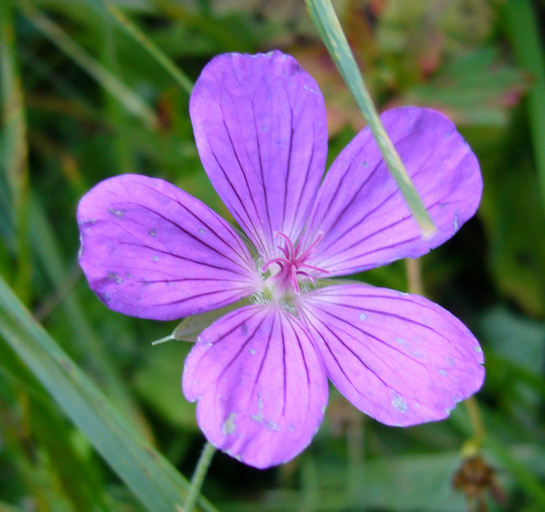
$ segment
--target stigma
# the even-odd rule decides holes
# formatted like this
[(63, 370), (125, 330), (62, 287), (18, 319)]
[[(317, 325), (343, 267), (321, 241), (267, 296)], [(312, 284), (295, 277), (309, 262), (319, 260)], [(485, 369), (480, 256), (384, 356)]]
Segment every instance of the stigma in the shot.
[(289, 236), (281, 232), (274, 232), (275, 237), (281, 239), (281, 243), (278, 248), (282, 254), (281, 256), (267, 260), (261, 268), (262, 272), (271, 272), (265, 283), (270, 290), (275, 298), (288, 298), (301, 293), (300, 282), (306, 281), (315, 284), (315, 279), (321, 274), (328, 274), (328, 271), (311, 265), (307, 263), (316, 247), (322, 239), (324, 235), (320, 232), (311, 244), (306, 248), (301, 248), (298, 243), (294, 245)]

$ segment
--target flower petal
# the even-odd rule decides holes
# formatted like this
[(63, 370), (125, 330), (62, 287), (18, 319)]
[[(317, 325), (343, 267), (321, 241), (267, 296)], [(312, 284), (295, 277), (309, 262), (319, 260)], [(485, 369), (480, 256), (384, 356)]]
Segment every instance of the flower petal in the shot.
[(203, 332), (187, 359), (183, 379), (184, 395), (191, 401), (198, 400), (197, 417), (199, 425), (208, 439), (220, 449), (245, 463), (258, 468), (264, 468), (285, 462), (299, 454), (310, 442), (322, 420), (328, 394), (327, 380), (321, 360), (307, 333), (296, 318), (276, 304), (246, 306), (225, 316)]
[(237, 221), (264, 257), (269, 258), (276, 253), (277, 241), (273, 237), (275, 231), (283, 232), (293, 240), (298, 238), (308, 214), (324, 172), (327, 149), (327, 128), (323, 97), (316, 83), (298, 64), (292, 57), (276, 51), (266, 54), (251, 55), (227, 54), (216, 57), (204, 69), (191, 94), (190, 111), (198, 150), (205, 169), (216, 190)]
[(424, 239), (395, 181), (388, 170), (373, 136), (368, 128), (359, 133), (335, 160), (320, 189), (309, 223), (309, 240), (313, 239), (319, 231), (325, 235), (309, 264), (326, 269), (333, 275), (344, 275), (380, 266), (401, 258), (420, 256), (451, 238), (466, 221), (473, 216), (479, 204), (482, 190), (482, 181), (477, 160), (467, 144), (449, 120), (441, 114), (432, 110), (412, 107), (389, 110), (380, 117), (437, 228), (437, 232), (429, 239)]
[(259, 276), (248, 250), (238, 236), (226, 222), (201, 202), (174, 186), (161, 180), (138, 175), (122, 175), (101, 182), (86, 194), (79, 203), (78, 218), (81, 239), (80, 262), (91, 288), (108, 307), (121, 313), (144, 318), (163, 320), (175, 319), (221, 307), (257, 291)]
[(343, 395), (363, 412), (388, 425), (407, 426), (445, 418), (458, 402), (470, 396), (480, 388), (484, 379), (483, 356), (477, 340), (459, 320), (439, 306), (421, 297), (358, 284), (333, 286), (315, 290), (301, 298), (302, 315), (321, 353), (330, 379)]

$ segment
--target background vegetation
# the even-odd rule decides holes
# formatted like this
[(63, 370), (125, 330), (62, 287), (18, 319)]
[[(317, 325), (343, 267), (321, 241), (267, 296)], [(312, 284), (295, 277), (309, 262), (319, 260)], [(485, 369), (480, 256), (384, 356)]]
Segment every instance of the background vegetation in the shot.
[[(188, 112), (189, 91), (202, 66), (214, 55), (227, 51), (254, 52), (278, 48), (294, 55), (315, 78), (327, 98), (331, 160), (365, 123), (315, 31), (303, 2), (279, 0), (0, 0), (0, 38), (3, 122), (0, 143), (0, 489), (0, 512), (179, 511), (204, 439), (195, 425), (194, 406), (184, 402), (179, 377), (190, 345), (176, 341), (154, 347), (149, 342), (168, 335), (176, 325), (127, 318), (106, 309), (89, 290), (77, 264), (78, 236), (74, 213), (79, 197), (98, 181), (120, 173), (135, 172), (167, 179), (204, 201), (224, 216), (229, 215), (204, 175), (195, 147)], [(333, 391), (324, 424), (309, 449), (292, 463), (266, 471), (253, 470), (218, 452), (205, 482), (202, 509), (228, 511), (544, 511), (545, 507), (545, 71), (540, 29), (545, 3), (522, 0), (343, 0), (334, 3), (371, 92), (381, 110), (401, 104), (427, 105), (443, 111), (455, 121), (479, 157), (486, 185), (479, 214), (452, 240), (420, 261), (427, 295), (457, 315), (477, 334), (485, 350), (487, 376), (484, 388), (469, 407), (460, 404), (447, 421), (406, 429), (387, 428), (359, 413)], [(401, 262), (360, 276), (366, 282), (406, 290), (406, 266)]]

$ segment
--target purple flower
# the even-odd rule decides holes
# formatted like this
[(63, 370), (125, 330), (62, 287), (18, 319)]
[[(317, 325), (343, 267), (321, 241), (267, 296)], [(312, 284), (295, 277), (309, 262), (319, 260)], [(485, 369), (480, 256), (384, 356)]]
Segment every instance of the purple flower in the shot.
[(435, 111), (412, 107), (389, 110), (381, 118), (438, 229), (432, 239), (424, 239), (394, 181), (368, 128), (359, 133), (335, 160), (325, 177), (327, 130), (323, 97), (315, 81), (290, 56), (274, 52), (260, 55), (220, 54), (205, 67), (191, 95), (190, 110), (198, 150), (208, 177), (251, 243), (247, 245), (230, 225), (198, 200), (162, 180), (136, 175), (123, 175), (103, 181), (84, 196), (77, 210), (82, 239), (80, 262), (92, 289), (110, 309), (148, 319), (171, 320), (220, 308), (247, 297), (251, 303), (224, 315), (203, 331), (185, 363), (182, 390), (189, 401), (198, 401), (197, 414), (199, 426), (214, 445), (247, 464), (263, 469), (292, 459), (308, 445), (322, 421), (328, 397), (328, 378), (359, 410), (388, 425), (406, 426), (445, 418), (457, 403), (479, 390), (484, 377), (483, 356), (477, 340), (461, 322), (445, 310), (422, 297), (331, 278), (375, 268), (401, 258), (420, 256), (449, 239), (477, 210), (483, 186), (476, 157), (450, 121)]

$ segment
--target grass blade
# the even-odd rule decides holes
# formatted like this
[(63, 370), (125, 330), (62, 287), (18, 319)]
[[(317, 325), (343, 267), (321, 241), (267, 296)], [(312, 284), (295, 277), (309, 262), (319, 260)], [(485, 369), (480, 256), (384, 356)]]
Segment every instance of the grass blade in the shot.
[(111, 93), (128, 111), (142, 119), (149, 128), (155, 129), (159, 124), (156, 114), (148, 104), (111, 73), (69, 36), (64, 30), (45, 15), (37, 10), (29, 1), (23, 0), (21, 4), (23, 13), (32, 24), (45, 36), (76, 62), (105, 89)]
[(187, 94), (191, 93), (193, 85), (190, 79), (176, 66), (172, 60), (153, 43), (138, 26), (131, 21), (113, 2), (101, 0), (105, 5), (108, 12), (117, 23), (119, 27), (138, 43), (162, 66)]
[[(0, 276), (0, 333), (77, 426), (83, 431), (96, 449), (147, 508), (151, 512), (181, 512), (189, 483), (161, 455), (130, 427), (106, 398), (33, 318), (6, 283)], [(212, 512), (217, 510), (202, 498), (199, 503), (204, 511)]]
[(13, 222), (15, 234), (17, 262), (15, 276), (16, 288), (23, 302), (27, 303), (30, 298), (31, 264), (31, 252), (29, 248), (28, 231), (28, 152), (26, 118), (22, 84), (18, 69), (17, 50), (15, 40), (15, 30), (13, 6), (11, 0), (0, 2), (0, 44), (1, 66), (1, 82), (3, 110), (3, 133), (2, 162), (11, 197), (11, 205)]
[(31, 201), (30, 213), (31, 223), (31, 232), (34, 249), (37, 259), (42, 265), (57, 295), (62, 297), (61, 306), (65, 313), (66, 322), (73, 331), (73, 339), (72, 343), (77, 344), (82, 357), (87, 361), (95, 376), (100, 379), (101, 386), (115, 405), (136, 427), (144, 436), (149, 435), (147, 424), (143, 422), (139, 411), (132, 397), (124, 384), (112, 359), (108, 357), (102, 344), (85, 314), (84, 310), (75, 294), (66, 295), (65, 289), (69, 272), (64, 264), (59, 247), (58, 239), (38, 200), (34, 196)]
[(330, 0), (305, 0), (306, 4), (314, 23), (334, 62), (355, 99), (379, 146), (389, 169), (396, 181), (398, 186), (410, 208), (413, 215), (425, 237), (432, 236), (436, 229), (411, 180), (398, 153), (383, 126), (348, 43)]
[(539, 33), (536, 14), (530, 0), (508, 0), (505, 5), (505, 13), (507, 25), (518, 63), (524, 69), (530, 72), (533, 78), (533, 82), (527, 94), (527, 109), (535, 158), (540, 185), (542, 201), (545, 207), (545, 146), (543, 142), (545, 137), (545, 56)]

